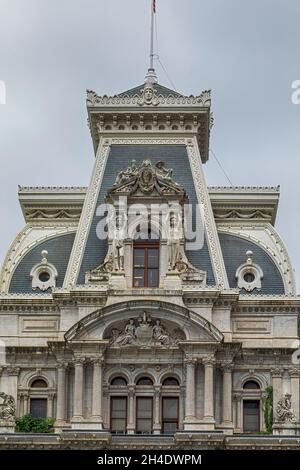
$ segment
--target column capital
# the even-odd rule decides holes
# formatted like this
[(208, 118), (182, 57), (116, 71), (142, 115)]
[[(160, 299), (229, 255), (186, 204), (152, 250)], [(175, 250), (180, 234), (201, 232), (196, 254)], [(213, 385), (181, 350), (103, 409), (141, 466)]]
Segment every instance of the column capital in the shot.
[(129, 397), (132, 396), (134, 396), (136, 387), (135, 385), (131, 384), (132, 385), (128, 385), (127, 390), (128, 388), (128, 393)]
[(239, 402), (240, 400), (241, 402), (242, 398), (243, 394), (241, 393), (234, 393), (233, 395), (235, 400)]
[(84, 357), (77, 357), (79, 358), (74, 358), (72, 362), (74, 365), (75, 366), (83, 366), (86, 362), (86, 358)]
[(12, 366), (7, 368), (7, 372), (9, 376), (18, 376), (20, 372), (20, 369), (21, 368)]
[(196, 365), (198, 362), (198, 358), (194, 356), (190, 355), (186, 355), (184, 359), (184, 363), (187, 365)]
[(103, 366), (105, 362), (104, 358), (102, 357), (92, 357), (91, 359), (90, 357), (90, 362), (94, 365), (96, 365)]
[(227, 363), (222, 363), (220, 367), (224, 374), (225, 373), (230, 373), (232, 372), (234, 368), (234, 364), (233, 363), (225, 362)]
[(51, 400), (53, 400), (55, 398), (56, 394), (55, 392), (49, 392), (48, 394), (48, 398)]
[(271, 370), (271, 376), (274, 378), (282, 378), (283, 373), (283, 369), (277, 368), (275, 368)]
[(205, 366), (209, 366), (213, 367), (216, 363), (216, 360), (214, 355), (207, 355), (202, 357), (202, 364)]
[(62, 360), (58, 360), (57, 363), (57, 368), (60, 369), (67, 369), (69, 365), (70, 364), (66, 361)]
[(298, 368), (293, 368), (289, 370), (289, 374), (291, 378), (299, 378), (300, 376), (300, 369)]

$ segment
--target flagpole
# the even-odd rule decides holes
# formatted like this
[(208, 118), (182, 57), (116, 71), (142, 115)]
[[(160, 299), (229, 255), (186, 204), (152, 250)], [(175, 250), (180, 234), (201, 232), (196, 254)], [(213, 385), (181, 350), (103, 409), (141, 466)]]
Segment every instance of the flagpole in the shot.
[(154, 5), (153, 0), (151, 0), (151, 26), (150, 45), (150, 69), (153, 70), (154, 68), (154, 19), (155, 9)]
[(151, 24), (150, 45), (150, 66), (146, 75), (145, 79), (145, 83), (149, 83), (153, 84), (158, 82), (158, 80), (154, 67), (154, 55), (155, 57), (154, 50), (154, 29), (155, 25), (154, 16), (156, 13), (156, 0), (151, 0)]

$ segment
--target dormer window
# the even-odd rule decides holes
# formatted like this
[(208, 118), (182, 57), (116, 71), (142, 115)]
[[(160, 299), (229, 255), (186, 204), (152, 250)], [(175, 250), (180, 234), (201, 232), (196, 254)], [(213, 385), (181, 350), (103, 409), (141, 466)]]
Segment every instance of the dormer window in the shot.
[(246, 251), (246, 262), (239, 267), (236, 272), (237, 285), (239, 289), (243, 289), (249, 292), (253, 292), (256, 288), (258, 291), (261, 290), (263, 276), (263, 272), (261, 268), (257, 264), (253, 263), (253, 251)]
[(41, 262), (33, 267), (31, 271), (30, 275), (32, 279), (32, 289), (34, 290), (38, 289), (43, 292), (45, 292), (49, 289), (56, 287), (56, 280), (58, 276), (58, 273), (54, 265), (53, 265), (48, 262), (48, 253), (45, 249), (41, 253), (42, 258)]

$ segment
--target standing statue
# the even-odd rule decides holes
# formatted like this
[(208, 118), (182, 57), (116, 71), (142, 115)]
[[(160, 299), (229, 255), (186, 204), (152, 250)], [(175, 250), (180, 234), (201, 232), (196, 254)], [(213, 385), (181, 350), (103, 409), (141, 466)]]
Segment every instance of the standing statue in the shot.
[(112, 247), (114, 262), (114, 271), (123, 271), (124, 269), (124, 245), (123, 241), (118, 239), (114, 239), (112, 243)]
[(12, 421), (15, 419), (15, 415), (16, 409), (14, 397), (3, 392), (0, 392), (0, 399), (2, 399), (2, 404), (0, 401), (0, 420), (7, 421)]
[(282, 423), (295, 422), (295, 416), (294, 412), (291, 407), (291, 395), (289, 394), (285, 394), (285, 396), (279, 400), (276, 409), (276, 421)]
[(124, 248), (125, 228), (125, 224), (126, 222), (122, 216), (118, 215), (115, 221), (115, 225), (112, 230), (110, 229), (109, 237), (112, 241), (111, 246), (111, 253), (113, 261), (113, 271), (124, 271)]
[(178, 228), (178, 220), (176, 216), (171, 216), (170, 221), (170, 225), (168, 241), (169, 261), (169, 270), (174, 270), (176, 266), (177, 261), (180, 259), (180, 231)]

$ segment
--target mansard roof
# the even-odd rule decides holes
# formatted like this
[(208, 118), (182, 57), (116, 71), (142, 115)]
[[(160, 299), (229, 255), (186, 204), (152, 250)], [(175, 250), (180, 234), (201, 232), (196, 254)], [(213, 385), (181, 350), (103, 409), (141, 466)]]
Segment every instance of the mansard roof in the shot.
[[(183, 96), (185, 95), (179, 93), (176, 91), (157, 83), (158, 84), (154, 84), (154, 88), (156, 89), (158, 95), (161, 95), (166, 97), (170, 95), (180, 97), (178, 96)], [(118, 96), (122, 97), (126, 96), (130, 96), (131, 97), (136, 95), (140, 95), (143, 90), (145, 86), (144, 82), (143, 84), (123, 92), (117, 95)]]

